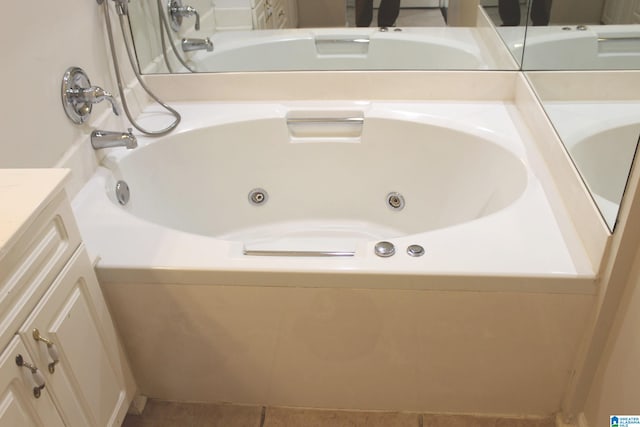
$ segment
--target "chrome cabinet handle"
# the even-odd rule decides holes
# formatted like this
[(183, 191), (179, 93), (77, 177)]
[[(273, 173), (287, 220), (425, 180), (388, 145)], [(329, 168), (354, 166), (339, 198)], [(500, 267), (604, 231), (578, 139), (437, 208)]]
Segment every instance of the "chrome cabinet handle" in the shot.
[(34, 365), (28, 362), (26, 362), (21, 354), (18, 354), (15, 359), (16, 363), (19, 367), (23, 367), (30, 370), (33, 376), (33, 380), (36, 385), (33, 389), (33, 393), (35, 398), (39, 398), (41, 395), (41, 390), (45, 388), (45, 381), (44, 377), (38, 368)]
[(59, 361), (59, 355), (56, 347), (54, 343), (46, 338), (42, 337), (38, 329), (34, 328), (32, 332), (32, 337), (33, 335), (34, 340), (42, 342), (47, 345), (47, 349), (49, 356), (53, 361), (48, 364), (48, 370), (52, 375), (55, 371), (55, 366)]

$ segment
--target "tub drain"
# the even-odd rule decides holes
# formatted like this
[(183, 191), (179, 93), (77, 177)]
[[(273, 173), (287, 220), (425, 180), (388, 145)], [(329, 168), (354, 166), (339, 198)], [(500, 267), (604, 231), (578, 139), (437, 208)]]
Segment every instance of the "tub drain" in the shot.
[(261, 205), (265, 203), (268, 199), (268, 195), (266, 191), (265, 190), (260, 188), (257, 188), (250, 191), (248, 197), (250, 203), (254, 205)]
[(121, 205), (126, 205), (130, 198), (130, 190), (126, 182), (122, 180), (118, 180), (115, 186), (115, 190), (116, 198)]
[(391, 209), (396, 210), (401, 210), (403, 209), (405, 205), (405, 201), (403, 196), (399, 193), (395, 192), (390, 192), (386, 197), (387, 204)]

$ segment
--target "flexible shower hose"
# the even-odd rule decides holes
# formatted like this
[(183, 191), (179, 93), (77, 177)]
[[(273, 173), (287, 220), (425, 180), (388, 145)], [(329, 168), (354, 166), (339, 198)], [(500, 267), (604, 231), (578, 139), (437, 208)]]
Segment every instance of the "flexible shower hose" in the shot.
[(159, 99), (146, 85), (142, 79), (132, 52), (125, 30), (124, 17), (128, 17), (128, 9), (126, 3), (119, 3), (118, 14), (124, 43), (132, 70), (133, 70), (137, 80), (146, 93), (156, 102), (169, 112), (175, 119), (168, 127), (158, 130), (148, 130), (140, 126), (131, 115), (124, 92), (124, 87), (114, 41), (109, 9), (108, 1), (103, 0), (105, 20), (110, 48), (119, 92), (123, 108), (128, 119), (135, 128), (142, 133), (148, 136), (157, 137), (162, 136), (167, 134), (177, 127), (181, 120), (180, 114), (174, 109)]

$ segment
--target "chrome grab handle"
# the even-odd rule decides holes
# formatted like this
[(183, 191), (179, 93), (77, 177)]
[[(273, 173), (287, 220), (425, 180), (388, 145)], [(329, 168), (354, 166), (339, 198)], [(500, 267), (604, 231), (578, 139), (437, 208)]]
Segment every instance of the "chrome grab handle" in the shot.
[(16, 363), (19, 367), (23, 367), (30, 370), (33, 376), (33, 380), (36, 385), (33, 389), (33, 393), (35, 398), (39, 398), (41, 395), (41, 390), (45, 388), (45, 381), (44, 377), (38, 368), (34, 365), (28, 362), (26, 362), (21, 354), (18, 354), (15, 359)]
[(640, 41), (640, 36), (622, 36), (620, 37), (600, 37), (598, 38), (598, 42), (617, 41)]
[(53, 361), (48, 364), (48, 370), (52, 375), (55, 371), (55, 366), (59, 361), (59, 356), (57, 348), (53, 342), (41, 336), (40, 332), (37, 328), (33, 328), (32, 335), (34, 340), (42, 342), (46, 344), (49, 356)]
[(287, 250), (251, 250), (243, 249), (243, 254), (247, 256), (275, 256), (298, 257), (351, 257), (355, 256), (355, 251), (309, 251)]
[(369, 38), (357, 37), (334, 38), (321, 38), (319, 37), (315, 39), (316, 43), (320, 42), (321, 43), (361, 43), (366, 44), (370, 43)]
[(348, 111), (340, 112), (332, 112), (328, 111), (324, 117), (322, 112), (293, 112), (286, 117), (286, 122), (290, 135), (294, 138), (358, 138), (362, 135), (362, 131), (364, 126), (364, 115), (359, 112)]
[(333, 118), (329, 117), (287, 117), (287, 124), (294, 124), (317, 123), (342, 123), (362, 125), (364, 122), (364, 117), (337, 117)]

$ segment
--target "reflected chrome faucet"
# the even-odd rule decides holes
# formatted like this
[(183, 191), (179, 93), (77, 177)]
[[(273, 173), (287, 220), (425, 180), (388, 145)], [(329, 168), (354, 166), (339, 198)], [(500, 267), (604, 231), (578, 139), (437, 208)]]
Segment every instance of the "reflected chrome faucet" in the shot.
[(178, 31), (182, 23), (182, 18), (185, 17), (195, 16), (196, 19), (195, 24), (195, 29), (196, 31), (200, 30), (200, 16), (196, 9), (191, 6), (183, 6), (181, 0), (173, 0), (169, 2), (168, 11), (171, 23), (171, 26), (174, 31)]
[(128, 149), (132, 149), (137, 147), (137, 138), (132, 134), (132, 130), (130, 127), (127, 132), (118, 132), (95, 130), (91, 133), (91, 141), (92, 147), (96, 150), (107, 148), (120, 147), (124, 147)]
[(208, 37), (204, 39), (194, 38), (184, 38), (181, 43), (182, 48), (184, 52), (194, 51), (199, 50), (213, 51), (214, 47), (210, 39)]

